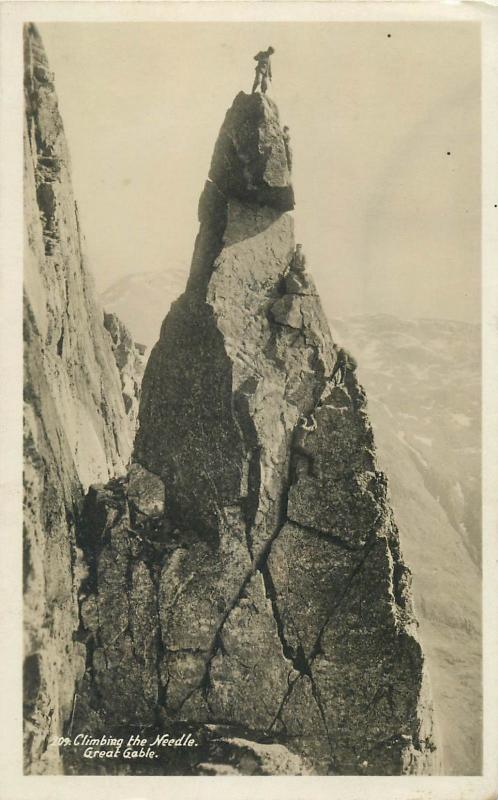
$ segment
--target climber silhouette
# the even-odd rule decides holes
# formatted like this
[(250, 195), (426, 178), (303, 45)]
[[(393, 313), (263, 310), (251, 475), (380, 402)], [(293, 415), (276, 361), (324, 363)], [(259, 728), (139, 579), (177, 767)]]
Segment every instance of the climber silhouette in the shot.
[(271, 60), (271, 56), (275, 51), (273, 47), (270, 45), (266, 51), (261, 51), (253, 57), (257, 61), (257, 65), (255, 69), (255, 77), (252, 89), (252, 93), (255, 93), (260, 84), (261, 89), (261, 93), (265, 94), (268, 87), (268, 81), (272, 81)]
[(357, 364), (356, 360), (348, 351), (343, 348), (338, 347), (334, 343), (333, 348), (336, 354), (336, 360), (331, 378), (334, 385), (339, 385), (344, 384), (347, 372), (354, 372), (357, 368)]
[(297, 242), (294, 254), (292, 260), (292, 267), (296, 272), (301, 274), (305, 272), (306, 266), (306, 257), (303, 251), (303, 245)]

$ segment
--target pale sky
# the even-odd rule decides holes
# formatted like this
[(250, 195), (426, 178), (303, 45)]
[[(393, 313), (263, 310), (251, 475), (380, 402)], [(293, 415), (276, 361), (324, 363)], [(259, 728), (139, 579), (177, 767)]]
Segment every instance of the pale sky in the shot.
[(250, 91), (254, 73), (253, 54), (274, 45), (272, 96), (278, 104), (282, 123), (290, 125), (294, 158), (296, 240), (301, 241), (328, 312), (339, 317), (364, 313), (392, 313), (404, 318), (441, 317), (478, 321), (480, 310), (480, 69), (479, 28), (476, 23), (128, 23), (56, 23), (39, 25), (53, 71), (72, 161), (74, 186), (92, 270), (101, 291), (127, 273), (189, 267), (197, 228), (197, 202), (208, 172), (213, 146), (227, 109), (240, 89)]

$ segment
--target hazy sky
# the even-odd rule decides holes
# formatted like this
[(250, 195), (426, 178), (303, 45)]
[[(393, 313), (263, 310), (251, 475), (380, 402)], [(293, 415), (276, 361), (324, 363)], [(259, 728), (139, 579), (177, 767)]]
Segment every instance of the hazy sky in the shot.
[(328, 310), (339, 316), (360, 313), (393, 313), (402, 317), (444, 317), (477, 321), (480, 301), (480, 78), (479, 27), (474, 23), (127, 23), (56, 23), (39, 25), (52, 68), (72, 158), (74, 184), (91, 263), (100, 290), (128, 273), (189, 266), (197, 227), (197, 201), (207, 174), (214, 143), (226, 111), (238, 90), (250, 91), (254, 72), (253, 55), (270, 44), (274, 45), (272, 95), (278, 104), (282, 122), (290, 125), (294, 155), (296, 240), (301, 241)]

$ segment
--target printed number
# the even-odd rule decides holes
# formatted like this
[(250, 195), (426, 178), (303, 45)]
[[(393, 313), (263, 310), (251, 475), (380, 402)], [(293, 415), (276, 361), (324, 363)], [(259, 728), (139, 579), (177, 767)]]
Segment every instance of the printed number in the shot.
[(50, 742), (49, 746), (60, 746), (58, 747), (68, 746), (72, 744), (71, 739), (67, 737), (56, 737)]

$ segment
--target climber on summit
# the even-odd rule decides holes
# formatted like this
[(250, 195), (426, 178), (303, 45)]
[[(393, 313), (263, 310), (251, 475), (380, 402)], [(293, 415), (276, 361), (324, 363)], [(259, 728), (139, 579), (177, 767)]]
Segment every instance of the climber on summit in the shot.
[(286, 156), (289, 173), (292, 171), (292, 150), (290, 144), (290, 131), (288, 126), (283, 126), (283, 138)]
[(261, 93), (265, 94), (268, 87), (268, 81), (272, 81), (271, 60), (271, 56), (275, 51), (273, 47), (270, 45), (266, 51), (261, 51), (253, 57), (257, 62), (255, 78), (251, 93), (255, 93), (259, 85), (261, 86)]

